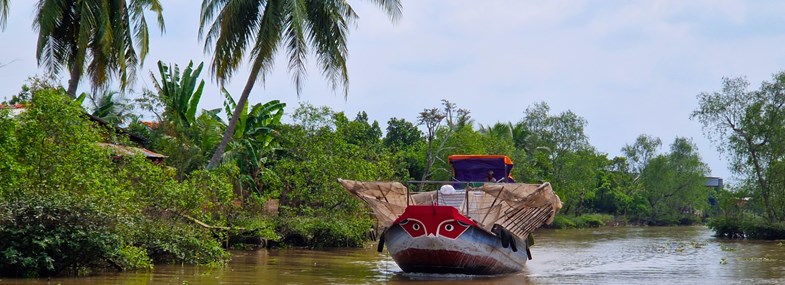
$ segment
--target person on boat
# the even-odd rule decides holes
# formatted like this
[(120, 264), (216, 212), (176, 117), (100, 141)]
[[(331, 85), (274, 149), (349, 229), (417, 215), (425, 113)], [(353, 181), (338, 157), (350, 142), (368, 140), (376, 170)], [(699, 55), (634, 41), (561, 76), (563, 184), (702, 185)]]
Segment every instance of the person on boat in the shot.
[(495, 179), (493, 174), (495, 173), (491, 170), (489, 170), (487, 175), (486, 180), (488, 182), (496, 182), (496, 179)]

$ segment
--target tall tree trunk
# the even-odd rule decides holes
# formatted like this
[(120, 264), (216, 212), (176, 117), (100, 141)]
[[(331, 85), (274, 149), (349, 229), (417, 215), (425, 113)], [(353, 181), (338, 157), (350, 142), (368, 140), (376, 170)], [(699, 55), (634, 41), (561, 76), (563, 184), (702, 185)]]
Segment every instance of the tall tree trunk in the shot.
[(258, 76), (259, 70), (258, 68), (253, 68), (244, 88), (240, 98), (236, 105), (233, 113), (223, 137), (220, 143), (209, 162), (206, 169), (212, 169), (219, 165), (228, 144), (231, 140), (236, 127), (239, 120), (240, 114), (244, 108), (245, 105)]
[[(426, 162), (426, 167), (422, 175), (421, 181), (426, 181), (429, 175), (430, 170), (434, 162), (433, 145), (433, 140), (435, 135), (430, 134), (428, 138), (428, 148)], [(418, 186), (418, 191), (422, 191), (424, 188), (425, 183), (420, 183)]]
[(71, 67), (70, 72), (70, 78), (68, 82), (68, 85), (67, 94), (73, 99), (77, 98), (76, 93), (77, 89), (81, 76), (81, 64), (73, 64), (75, 65)]
[(764, 176), (763, 172), (758, 155), (757, 150), (755, 150), (751, 144), (751, 140), (748, 139), (747, 141), (750, 146), (749, 150), (752, 158), (754, 167), (758, 182), (764, 201), (764, 205), (766, 209), (767, 217), (770, 222), (776, 221), (776, 216), (770, 202), (769, 186)]

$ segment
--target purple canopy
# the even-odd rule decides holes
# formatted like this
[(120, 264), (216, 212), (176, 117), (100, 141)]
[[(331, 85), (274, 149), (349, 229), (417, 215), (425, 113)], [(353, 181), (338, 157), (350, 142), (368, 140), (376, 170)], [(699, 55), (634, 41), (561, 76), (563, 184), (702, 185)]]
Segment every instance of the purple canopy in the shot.
[(493, 180), (500, 182), (515, 182), (510, 175), (513, 164), (509, 157), (501, 155), (453, 155), (448, 158), (449, 163), (452, 164), (454, 178), (459, 181), (470, 182), (489, 181), (489, 173), (492, 171)]

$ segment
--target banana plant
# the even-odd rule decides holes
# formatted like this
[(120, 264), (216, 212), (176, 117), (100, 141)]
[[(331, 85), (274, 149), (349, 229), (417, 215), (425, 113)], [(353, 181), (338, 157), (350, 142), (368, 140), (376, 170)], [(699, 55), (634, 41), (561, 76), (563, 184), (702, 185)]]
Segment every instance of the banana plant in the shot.
[[(279, 124), (282, 117), (284, 108), (287, 105), (277, 100), (273, 100), (263, 104), (259, 103), (252, 106), (250, 112), (248, 110), (248, 105), (244, 106), (239, 118), (237, 127), (233, 134), (233, 139), (251, 139), (263, 144), (264, 147), (268, 146), (275, 130), (272, 128)], [(224, 109), (227, 116), (231, 115), (236, 105), (235, 101), (225, 89), (221, 91), (225, 96)]]
[[(274, 139), (278, 133), (276, 129), (280, 124), (286, 104), (276, 99), (263, 104), (258, 103), (250, 107), (250, 112), (247, 105), (244, 106), (233, 134), (233, 139), (229, 146), (229, 150), (221, 157), (225, 161), (235, 161), (240, 169), (241, 173), (241, 180), (255, 191), (261, 195), (260, 179), (268, 154), (274, 150)], [(227, 117), (231, 116), (236, 106), (235, 101), (226, 90), (221, 90), (225, 98), (224, 107)], [(217, 112), (212, 112), (211, 115), (217, 117)]]
[(160, 77), (160, 81), (156, 79), (155, 75), (151, 73), (154, 86), (158, 94), (166, 109), (164, 117), (171, 123), (182, 130), (189, 130), (196, 120), (197, 107), (203, 92), (204, 84), (204, 80), (197, 80), (203, 67), (203, 63), (200, 63), (194, 70), (192, 61), (191, 60), (185, 70), (181, 73), (178, 65), (168, 66), (159, 61), (157, 62)]

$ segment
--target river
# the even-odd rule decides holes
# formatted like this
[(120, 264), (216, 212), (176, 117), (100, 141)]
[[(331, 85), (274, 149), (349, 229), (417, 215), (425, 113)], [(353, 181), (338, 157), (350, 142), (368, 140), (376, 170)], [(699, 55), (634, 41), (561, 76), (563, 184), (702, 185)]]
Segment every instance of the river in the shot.
[(0, 284), (181, 284), (301, 284), (305, 285), (324, 284), (410, 284), (414, 283), (435, 284), (714, 284), (785, 284), (785, 245), (779, 241), (733, 241), (717, 239), (711, 236), (711, 231), (704, 227), (628, 227), (570, 230), (541, 230), (536, 233), (536, 243), (532, 248), (533, 260), (528, 261), (526, 270), (519, 274), (495, 277), (482, 277), (406, 274), (401, 271), (387, 254), (376, 253), (374, 245), (359, 249), (310, 250), (294, 249), (282, 249), (233, 252), (233, 258), (227, 267), (211, 268), (201, 266), (157, 265), (153, 272), (129, 272), (82, 278), (27, 279), (1, 279)]

